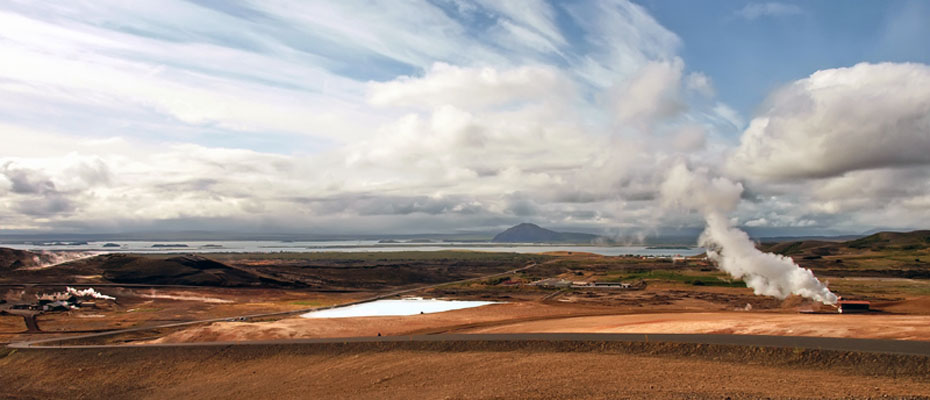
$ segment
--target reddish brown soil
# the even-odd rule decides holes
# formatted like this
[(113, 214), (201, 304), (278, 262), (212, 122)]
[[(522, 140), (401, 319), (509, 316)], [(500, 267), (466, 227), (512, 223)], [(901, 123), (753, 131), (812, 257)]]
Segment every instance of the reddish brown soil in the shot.
[[(803, 314), (787, 309), (760, 312), (734, 311), (717, 307), (715, 312), (694, 312), (688, 305), (706, 305), (705, 309), (715, 309), (712, 303), (690, 299), (648, 308), (594, 305), (585, 303), (539, 302), (523, 301), (431, 314), (407, 316), (310, 319), (295, 317), (267, 322), (221, 322), (198, 326), (171, 333), (151, 342), (158, 343), (261, 340), (388, 335), (395, 336), (428, 333), (454, 332), (459, 333), (547, 333), (555, 332), (576, 333), (707, 333), (872, 338), (930, 341), (930, 315), (897, 315), (885, 313), (859, 314)], [(910, 306), (918, 307), (923, 300)]]
[(924, 297), (912, 297), (904, 300), (884, 302), (876, 302), (871, 306), (886, 312), (900, 314), (926, 314), (930, 313), (930, 296), (926, 296)]
[(739, 312), (720, 313), (672, 313), (576, 317), (511, 323), (461, 330), (460, 333), (678, 333), (732, 334), (869, 338), (930, 341), (930, 316), (898, 315), (874, 315), (810, 314), (786, 314)]
[[(342, 303), (369, 296), (371, 293), (323, 293), (292, 290), (247, 288), (217, 288), (151, 289), (99, 287), (100, 292), (117, 297), (117, 302), (97, 301), (97, 308), (84, 308), (67, 312), (52, 312), (40, 315), (38, 321), (43, 334), (27, 334), (22, 317), (6, 315), (0, 316), (0, 343), (107, 330), (156, 325), (196, 320), (238, 316), (248, 314), (305, 309), (311, 307)], [(11, 298), (33, 298), (33, 292), (52, 292), (51, 288), (37, 287), (24, 294), (22, 289), (10, 289), (6, 294)]]
[(550, 305), (533, 302), (516, 302), (431, 314), (391, 317), (372, 317), (309, 319), (297, 317), (268, 322), (221, 322), (191, 328), (170, 334), (162, 338), (151, 342), (156, 343), (266, 340), (279, 339), (366, 336), (375, 336), (379, 334), (390, 336), (439, 332), (497, 323), (507, 323), (514, 321), (559, 318), (588, 314), (602, 314), (614, 312), (608, 307)]
[(219, 346), (215, 347), (84, 350), (22, 350), (14, 352), (0, 350), (0, 385), (3, 398), (22, 399), (67, 398), (155, 399), (308, 398), (336, 399), (602, 399), (606, 398), (777, 399), (924, 398), (930, 391), (930, 382), (923, 376), (872, 376), (851, 369), (796, 365), (761, 365), (751, 362), (726, 362), (700, 358), (630, 354), (621, 352), (502, 351), (472, 350), (442, 352), (421, 350), (307, 352), (302, 347), (274, 346)]

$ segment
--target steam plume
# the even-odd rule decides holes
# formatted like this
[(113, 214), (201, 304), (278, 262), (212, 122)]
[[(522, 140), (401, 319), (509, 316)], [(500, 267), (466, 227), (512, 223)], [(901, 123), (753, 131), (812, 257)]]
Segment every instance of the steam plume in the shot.
[(703, 215), (707, 225), (699, 240), (699, 244), (707, 249), (707, 255), (719, 268), (735, 278), (743, 280), (756, 294), (783, 298), (794, 294), (827, 304), (835, 304), (838, 298), (818, 280), (809, 269), (802, 268), (787, 257), (758, 250), (747, 234), (731, 225), (725, 214), (734, 210), (738, 204), (743, 189), (741, 184), (720, 177), (711, 179), (706, 169), (691, 170), (682, 162), (673, 167), (661, 189), (663, 198), (667, 205), (676, 205), (700, 211)]
[(64, 291), (60, 292), (37, 294), (35, 296), (37, 300), (60, 301), (67, 301), (72, 297), (76, 297), (80, 298), (87, 297), (91, 297), (97, 299), (112, 300), (116, 300), (114, 296), (105, 295), (92, 288), (89, 288), (81, 290), (68, 286)]
[(38, 270), (53, 267), (70, 262), (82, 259), (93, 257), (101, 253), (98, 252), (75, 252), (67, 251), (61, 252), (43, 251), (37, 253), (32, 258), (32, 265), (22, 269), (27, 270)]
[(116, 298), (112, 296), (105, 295), (96, 291), (95, 289), (91, 288), (80, 290), (70, 287), (66, 287), (66, 292), (75, 296), (76, 297), (92, 297), (97, 299), (116, 300)]

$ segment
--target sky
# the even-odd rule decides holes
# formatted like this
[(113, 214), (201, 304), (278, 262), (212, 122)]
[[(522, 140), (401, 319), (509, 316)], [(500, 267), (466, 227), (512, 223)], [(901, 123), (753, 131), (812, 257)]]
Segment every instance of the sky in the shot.
[(757, 236), (854, 234), (877, 229), (916, 229), (930, 218), (930, 111), (930, 3), (919, 1), (802, 2), (611, 0), (575, 1), (518, 0), (266, 1), (185, 0), (36, 2), (11, 0), (0, 6), (0, 233), (103, 233), (198, 230), (224, 232), (346, 234), (495, 232), (521, 222), (633, 240), (703, 226), (701, 215), (662, 202), (660, 188), (676, 164), (740, 184), (741, 200), (727, 217)]

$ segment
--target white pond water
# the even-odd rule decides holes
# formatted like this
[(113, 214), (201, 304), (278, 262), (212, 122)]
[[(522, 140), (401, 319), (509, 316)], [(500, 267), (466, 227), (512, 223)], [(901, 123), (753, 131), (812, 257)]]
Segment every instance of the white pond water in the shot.
[(471, 301), (449, 300), (413, 298), (396, 300), (381, 300), (349, 306), (305, 313), (300, 316), (306, 318), (339, 318), (373, 316), (399, 316), (435, 313), (454, 310), (477, 307), (497, 303), (490, 301)]

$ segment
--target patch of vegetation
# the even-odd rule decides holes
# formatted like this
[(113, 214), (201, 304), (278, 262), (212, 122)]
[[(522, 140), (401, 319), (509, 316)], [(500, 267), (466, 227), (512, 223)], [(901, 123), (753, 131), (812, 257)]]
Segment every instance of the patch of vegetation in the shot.
[[(888, 271), (907, 269), (912, 269), (916, 260), (926, 253), (921, 253), (913, 251), (886, 251), (879, 254), (872, 254), (865, 256), (848, 256), (843, 258), (844, 269), (851, 271), (866, 269), (875, 270), (890, 270)], [(815, 265), (815, 270), (818, 269)]]
[(482, 285), (493, 286), (498, 285), (512, 278), (509, 276), (499, 276), (501, 277), (496, 277), (484, 280), (480, 282), (478, 282)]
[(872, 235), (861, 238), (847, 242), (846, 245), (851, 248), (858, 249), (864, 249), (874, 247), (880, 247), (876, 245), (878, 245), (881, 243), (888, 243), (889, 240), (881, 238), (878, 234)]
[(845, 243), (849, 248), (858, 249), (870, 249), (875, 251), (879, 251), (885, 249), (910, 251), (926, 249), (930, 243), (930, 231), (914, 231), (912, 232), (882, 232), (862, 238), (850, 241)]
[(783, 255), (789, 255), (797, 253), (801, 251), (801, 246), (802, 248), (803, 242), (798, 241), (800, 242), (795, 242), (791, 244), (783, 249), (779, 251), (776, 252)]
[(648, 280), (682, 283), (697, 286), (746, 287), (745, 283), (740, 280), (729, 280), (717, 274), (705, 274), (699, 275), (688, 273), (681, 271), (659, 270), (650, 270), (621, 275), (614, 276), (604, 280), (621, 281)]
[(833, 278), (829, 279), (830, 287), (834, 291), (851, 297), (899, 299), (903, 296), (915, 295), (922, 296), (930, 295), (930, 282), (923, 280), (911, 280), (895, 279), (891, 280), (877, 277), (875, 278)]

